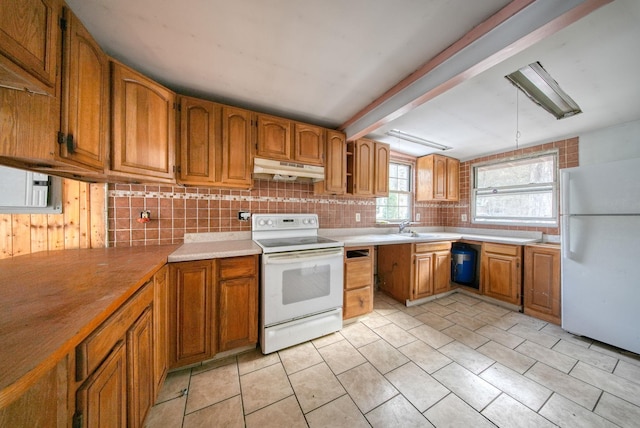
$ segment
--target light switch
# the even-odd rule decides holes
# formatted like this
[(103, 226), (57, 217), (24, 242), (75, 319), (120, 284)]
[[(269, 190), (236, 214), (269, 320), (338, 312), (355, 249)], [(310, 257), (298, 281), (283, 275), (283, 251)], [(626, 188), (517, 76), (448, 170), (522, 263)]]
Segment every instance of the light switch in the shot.
[(361, 220), (361, 218), (360, 213), (356, 213), (355, 216), (355, 220), (356, 222), (360, 222)]

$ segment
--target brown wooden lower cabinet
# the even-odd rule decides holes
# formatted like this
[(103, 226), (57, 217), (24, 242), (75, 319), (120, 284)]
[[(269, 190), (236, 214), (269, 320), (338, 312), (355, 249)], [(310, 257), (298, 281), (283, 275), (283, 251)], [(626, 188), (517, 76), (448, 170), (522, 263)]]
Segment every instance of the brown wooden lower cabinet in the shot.
[(379, 246), (378, 251), (378, 273), (380, 280), (380, 289), (403, 303), (407, 301), (416, 300), (449, 291), (450, 287), (450, 256), (451, 242), (435, 242), (431, 243), (398, 244)]
[(180, 367), (209, 359), (219, 352), (257, 343), (258, 263), (258, 255), (174, 263), (170, 263), (170, 302), (169, 363), (171, 368)]
[(119, 426), (139, 427), (143, 425), (144, 420), (156, 397), (156, 384), (154, 374), (154, 357), (156, 352), (154, 341), (154, 289), (155, 283), (152, 279), (95, 330), (75, 349), (75, 379), (79, 384), (76, 394), (76, 406), (74, 414), (74, 427)]
[(127, 423), (127, 371), (126, 362), (127, 358), (125, 342), (119, 341), (109, 356), (89, 378), (77, 392), (76, 412), (74, 416), (74, 426), (89, 427), (124, 427)]
[(345, 250), (344, 263), (344, 285), (343, 308), (343, 319), (347, 319), (366, 314), (373, 310), (373, 256), (374, 250), (372, 246), (364, 247), (350, 247)]
[(0, 408), (0, 427), (67, 427), (70, 416), (67, 406), (67, 373), (68, 369), (66, 357), (57, 365), (47, 372), (20, 397), (7, 406)]
[(483, 243), (481, 254), (481, 283), (480, 285), (482, 294), (494, 298), (516, 305), (521, 305), (522, 269), (522, 246), (518, 245), (514, 245), (490, 243)]
[(167, 348), (168, 270), (166, 265), (109, 317), (96, 328), (70, 353), (44, 375), (20, 397), (10, 404), (0, 409), (0, 427), (142, 427), (149, 410), (154, 403), (167, 371)]
[(144, 420), (149, 409), (153, 406), (155, 399), (154, 364), (153, 323), (152, 308), (149, 306), (127, 333), (127, 394), (128, 426), (133, 428), (142, 427)]
[(524, 313), (560, 325), (561, 321), (561, 288), (560, 265), (560, 249), (558, 245), (545, 244), (525, 245), (524, 268)]

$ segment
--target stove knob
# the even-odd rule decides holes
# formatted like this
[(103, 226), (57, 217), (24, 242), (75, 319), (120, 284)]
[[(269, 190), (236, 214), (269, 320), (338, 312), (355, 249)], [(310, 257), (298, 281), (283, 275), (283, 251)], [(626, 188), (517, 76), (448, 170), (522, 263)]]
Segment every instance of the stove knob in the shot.
[(258, 225), (260, 226), (264, 226), (265, 224), (265, 220), (262, 220), (262, 219), (258, 221)]
[(303, 224), (305, 224), (305, 225), (309, 223), (309, 220), (307, 219), (303, 219)]
[(269, 219), (268, 221), (267, 219), (267, 224), (268, 226), (272, 226), (273, 224), (273, 220)]
[(315, 224), (316, 222), (317, 221), (313, 218), (310, 218), (309, 221), (310, 224)]

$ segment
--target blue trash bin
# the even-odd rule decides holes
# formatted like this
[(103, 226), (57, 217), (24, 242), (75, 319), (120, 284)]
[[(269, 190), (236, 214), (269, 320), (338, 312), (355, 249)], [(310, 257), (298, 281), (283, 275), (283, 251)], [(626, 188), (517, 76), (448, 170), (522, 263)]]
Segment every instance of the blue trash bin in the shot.
[(475, 249), (467, 246), (454, 246), (451, 251), (452, 254), (451, 277), (454, 282), (462, 284), (473, 284), (475, 281), (475, 272), (477, 252)]

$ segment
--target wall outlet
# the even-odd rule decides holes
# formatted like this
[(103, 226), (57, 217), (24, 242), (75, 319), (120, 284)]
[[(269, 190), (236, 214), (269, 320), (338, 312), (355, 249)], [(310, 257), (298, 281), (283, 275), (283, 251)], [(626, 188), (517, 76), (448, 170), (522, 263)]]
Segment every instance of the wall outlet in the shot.
[(360, 213), (356, 213), (355, 216), (355, 220), (356, 222), (360, 222), (361, 221), (361, 217)]
[(249, 220), (251, 215), (249, 212), (239, 211), (238, 214), (238, 220), (241, 221), (247, 221)]
[(420, 213), (416, 213), (415, 217), (415, 221), (419, 222), (421, 218), (421, 214)]
[(463, 222), (467, 222), (467, 214), (461, 214), (461, 221)]

